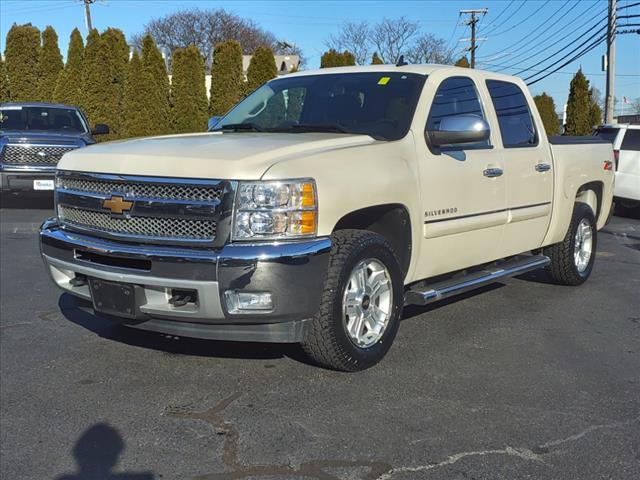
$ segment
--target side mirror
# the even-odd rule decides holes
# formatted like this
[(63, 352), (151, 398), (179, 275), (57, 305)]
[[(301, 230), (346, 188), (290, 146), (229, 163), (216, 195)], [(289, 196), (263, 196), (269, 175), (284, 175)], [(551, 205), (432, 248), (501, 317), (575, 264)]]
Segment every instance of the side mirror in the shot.
[(93, 134), (91, 135), (99, 135), (108, 134), (110, 130), (108, 125), (102, 124), (96, 124), (94, 128), (91, 133)]
[(442, 118), (438, 130), (430, 130), (426, 132), (429, 140), (432, 146), (437, 147), (452, 145), (482, 142), (488, 140), (490, 136), (490, 128), (487, 122), (479, 116), (471, 114), (461, 114), (459, 115), (449, 116)]
[(222, 118), (222, 116), (214, 116), (208, 119), (208, 130), (210, 130), (215, 127)]

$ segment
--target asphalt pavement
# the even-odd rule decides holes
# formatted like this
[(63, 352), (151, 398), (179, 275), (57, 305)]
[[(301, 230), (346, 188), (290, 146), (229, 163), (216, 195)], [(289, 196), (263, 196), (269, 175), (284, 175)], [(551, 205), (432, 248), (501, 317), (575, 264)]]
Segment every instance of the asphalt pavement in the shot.
[(52, 214), (50, 200), (9, 201), (0, 211), (0, 478), (8, 480), (37, 479), (117, 479), (121, 480), (200, 479), (392, 479), (640, 479), (640, 220), (615, 217), (599, 236), (599, 251), (593, 275), (585, 285), (575, 288), (551, 285), (543, 273), (533, 273), (486, 287), (481, 291), (422, 308), (407, 308), (395, 344), (384, 361), (368, 371), (352, 374), (324, 370), (308, 364), (295, 346), (205, 341), (164, 336), (114, 325), (82, 311), (72, 298), (53, 287), (39, 258), (36, 232), (41, 220)]

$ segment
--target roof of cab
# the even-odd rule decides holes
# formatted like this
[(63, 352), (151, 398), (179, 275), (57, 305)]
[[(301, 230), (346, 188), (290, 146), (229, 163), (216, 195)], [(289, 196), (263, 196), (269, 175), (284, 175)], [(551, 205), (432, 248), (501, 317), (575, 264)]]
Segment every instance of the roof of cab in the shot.
[(353, 66), (335, 67), (310, 70), (305, 70), (289, 74), (283, 77), (276, 78), (285, 78), (291, 76), (300, 76), (338, 73), (342, 74), (349, 73), (388, 72), (398, 72), (413, 73), (423, 75), (428, 75), (440, 70), (447, 70), (454, 71), (458, 74), (462, 74), (475, 77), (486, 78), (520, 80), (519, 77), (515, 77), (499, 73), (483, 70), (466, 68), (440, 64), (409, 64), (398, 66), (391, 64), (386, 64), (382, 65), (373, 65)]

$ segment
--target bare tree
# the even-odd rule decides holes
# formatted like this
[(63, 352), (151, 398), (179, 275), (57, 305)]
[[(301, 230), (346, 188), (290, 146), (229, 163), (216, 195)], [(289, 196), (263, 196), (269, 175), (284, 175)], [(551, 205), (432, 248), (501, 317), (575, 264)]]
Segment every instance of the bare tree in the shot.
[(357, 64), (364, 65), (370, 60), (371, 44), (370, 40), (372, 36), (369, 22), (363, 21), (361, 22), (344, 22), (338, 34), (330, 36), (326, 44), (328, 48), (338, 51), (342, 51), (346, 50), (352, 53), (355, 57)]
[[(230, 39), (238, 41), (241, 45), (245, 54), (251, 54), (258, 46), (265, 45), (273, 47), (276, 42), (275, 36), (271, 33), (262, 29), (253, 22), (239, 17), (222, 9), (212, 10), (206, 10), (195, 8), (179, 11), (151, 21), (144, 27), (144, 33), (151, 34), (158, 46), (171, 52), (178, 48), (184, 48), (191, 44), (195, 45), (202, 53), (209, 65), (211, 61), (213, 49), (216, 44)], [(131, 43), (138, 46), (142, 36), (138, 34), (131, 37)]]
[(379, 23), (372, 28), (372, 42), (378, 54), (385, 63), (395, 63), (400, 55), (407, 53), (415, 38), (418, 32), (418, 23), (407, 20), (404, 16), (397, 19), (391, 19), (385, 18)]
[(407, 60), (412, 63), (428, 63), (449, 64), (453, 63), (453, 52), (447, 48), (447, 43), (444, 39), (436, 37), (429, 33), (420, 36), (416, 39), (413, 45), (406, 54)]
[(640, 97), (636, 97), (631, 103), (632, 109), (635, 113), (636, 114), (640, 115)]
[(372, 52), (376, 52), (383, 63), (395, 63), (400, 55), (405, 55), (406, 59), (413, 63), (434, 63), (453, 64), (453, 51), (448, 50), (446, 41), (431, 34), (420, 32), (418, 22), (411, 21), (404, 17), (395, 19), (385, 18), (379, 23), (372, 25), (365, 21), (359, 22), (347, 22), (343, 23), (338, 33), (330, 35), (326, 43), (327, 48), (339, 51), (350, 51), (355, 57), (357, 63), (362, 65), (370, 63)]

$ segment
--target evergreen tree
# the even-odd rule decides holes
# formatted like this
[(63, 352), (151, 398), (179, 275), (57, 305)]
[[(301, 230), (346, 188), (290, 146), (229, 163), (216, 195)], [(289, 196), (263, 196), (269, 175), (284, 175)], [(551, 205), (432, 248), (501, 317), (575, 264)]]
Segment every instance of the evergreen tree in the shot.
[[(160, 95), (155, 80), (143, 65), (137, 52), (135, 52), (128, 65), (127, 75), (124, 88), (122, 131), (122, 137), (137, 137), (155, 134), (157, 129), (156, 109)], [(161, 120), (167, 122), (168, 116)]]
[(40, 47), (40, 31), (35, 27), (29, 24), (19, 26), (14, 24), (9, 31), (6, 38), (5, 58), (8, 81), (12, 100), (17, 102), (34, 101), (38, 99), (38, 66)]
[(10, 96), (9, 85), (7, 76), (5, 62), (1, 57), (0, 60), (0, 103), (2, 103), (10, 101)]
[(210, 94), (211, 100), (209, 109), (210, 115), (223, 115), (241, 99), (244, 89), (244, 83), (242, 63), (242, 50), (240, 44), (234, 40), (228, 40), (228, 41), (217, 44), (214, 50), (213, 61), (211, 71), (211, 87)]
[(372, 57), (371, 65), (376, 65), (385, 64), (379, 56), (377, 52), (375, 52)]
[(52, 102), (55, 88), (58, 77), (63, 68), (62, 56), (58, 46), (58, 37), (53, 27), (47, 26), (42, 33), (42, 47), (40, 51), (38, 70), (39, 70), (37, 87), (38, 91), (38, 100), (45, 102)]
[(277, 68), (276, 66), (273, 52), (269, 46), (260, 46), (255, 51), (251, 59), (247, 72), (247, 92), (251, 92), (256, 89), (269, 80), (277, 76)]
[(589, 83), (580, 68), (570, 83), (570, 91), (567, 106), (565, 135), (591, 135), (591, 129), (589, 93)]
[(112, 133), (98, 137), (99, 141), (117, 138), (120, 133), (121, 101), (122, 86), (118, 82), (118, 73), (114, 65), (111, 47), (104, 37), (101, 37), (98, 31), (94, 29), (88, 34), (83, 66), (82, 97), (81, 105), (88, 117), (91, 125), (101, 123), (109, 125)]
[(53, 98), (55, 102), (71, 105), (80, 105), (82, 96), (82, 83), (83, 69), (84, 47), (83, 39), (78, 29), (76, 27), (71, 33), (67, 56), (67, 60), (64, 69), (59, 75), (57, 80)]
[(335, 67), (348, 66), (355, 65), (355, 57), (352, 53), (348, 51), (344, 51), (343, 53), (338, 52), (334, 49), (330, 49), (321, 56), (321, 61), (320, 68), (328, 68)]
[(172, 84), (171, 89), (174, 130), (178, 133), (184, 133), (202, 131), (206, 130), (207, 124), (207, 102), (205, 82), (204, 60), (198, 48), (190, 44), (186, 49), (176, 49), (173, 55)]
[(110, 127), (110, 134), (105, 136), (105, 140), (110, 140), (120, 138), (122, 133), (122, 114), (124, 87), (126, 77), (129, 54), (129, 48), (124, 34), (121, 30), (110, 28), (102, 32), (101, 40), (105, 47), (107, 57), (104, 65), (106, 74), (110, 75), (111, 85), (108, 96), (104, 98), (104, 111), (108, 120), (100, 123), (107, 123)]
[(151, 119), (152, 123), (150, 127), (149, 134), (155, 135), (159, 134), (168, 133), (173, 130), (170, 120), (170, 89), (167, 71), (165, 62), (151, 35), (145, 35), (142, 44), (142, 53), (141, 60), (144, 70), (149, 74), (149, 78), (152, 83), (156, 100), (150, 107), (153, 111)]
[(547, 135), (550, 136), (559, 134), (559, 123), (555, 108), (554, 99), (544, 92), (543, 93), (534, 97), (534, 101), (539, 113)]
[(466, 56), (463, 56), (455, 62), (454, 66), (466, 68), (470, 68), (470, 64)]
[(589, 103), (590, 105), (589, 110), (589, 114), (590, 124), (592, 128), (596, 127), (602, 123), (602, 111), (597, 101), (593, 87), (589, 91)]

